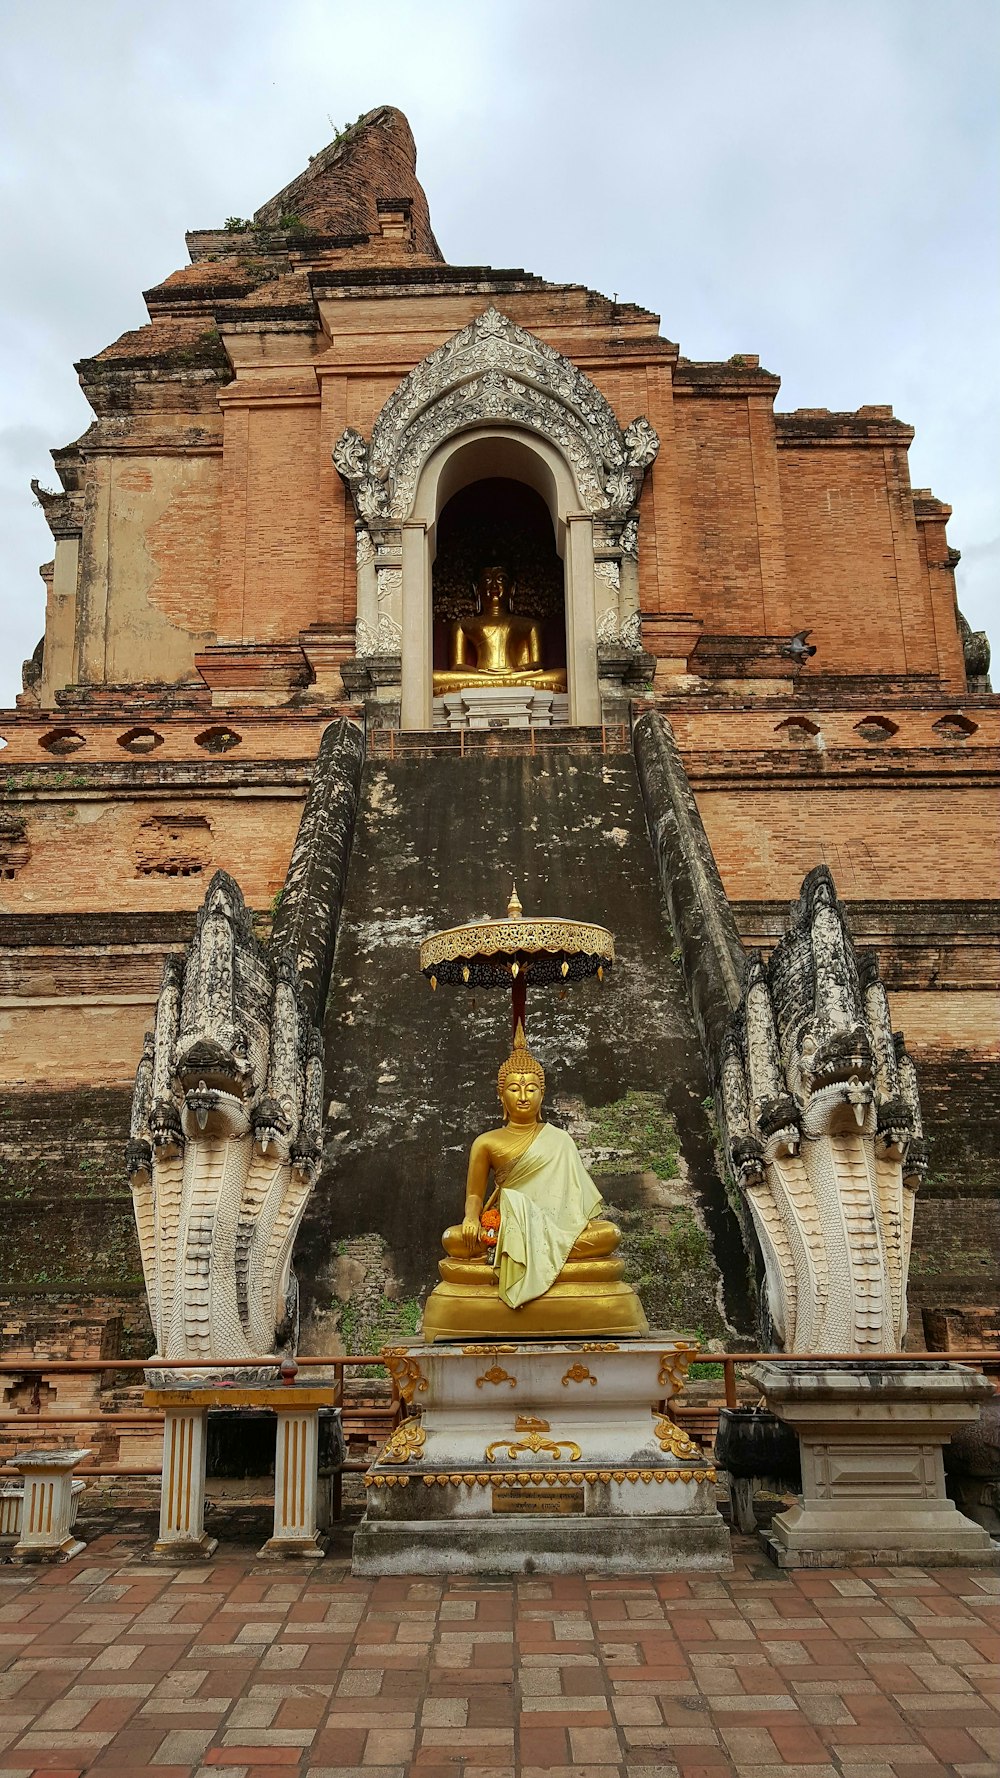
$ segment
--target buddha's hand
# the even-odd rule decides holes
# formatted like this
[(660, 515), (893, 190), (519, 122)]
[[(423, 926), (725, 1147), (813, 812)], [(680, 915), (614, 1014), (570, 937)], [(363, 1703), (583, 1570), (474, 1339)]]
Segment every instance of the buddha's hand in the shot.
[(478, 1216), (472, 1217), (466, 1216), (462, 1223), (462, 1233), (468, 1251), (470, 1255), (480, 1246), (480, 1224)]

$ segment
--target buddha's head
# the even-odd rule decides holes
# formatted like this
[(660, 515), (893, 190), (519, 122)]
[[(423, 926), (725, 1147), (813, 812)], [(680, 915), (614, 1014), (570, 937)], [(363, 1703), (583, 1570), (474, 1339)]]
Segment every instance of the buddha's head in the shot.
[(505, 1120), (513, 1124), (528, 1125), (539, 1121), (544, 1091), (544, 1071), (540, 1063), (527, 1048), (523, 1028), (519, 1021), (511, 1055), (501, 1064), (497, 1079), (498, 1096), (503, 1108)]
[(483, 568), (476, 583), (476, 594), (478, 609), (485, 615), (495, 618), (502, 615), (509, 615), (512, 608), (513, 584), (506, 567), (494, 564)]

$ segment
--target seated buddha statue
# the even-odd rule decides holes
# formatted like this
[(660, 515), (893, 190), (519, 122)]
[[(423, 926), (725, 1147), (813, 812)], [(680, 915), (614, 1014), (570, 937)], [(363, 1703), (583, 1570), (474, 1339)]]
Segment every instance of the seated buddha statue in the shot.
[(453, 622), (449, 636), (449, 668), (432, 674), (434, 694), (477, 686), (529, 685), (556, 691), (566, 690), (566, 669), (545, 669), (541, 625), (537, 619), (513, 615), (513, 584), (505, 568), (493, 565), (483, 569), (476, 586), (477, 613)]
[(477, 1137), (470, 1152), (463, 1221), (445, 1231), (441, 1280), (424, 1307), (423, 1332), (427, 1340), (479, 1338), (483, 1336), (568, 1338), (610, 1335), (639, 1336), (649, 1331), (638, 1297), (624, 1279), (619, 1230), (602, 1216), (603, 1202), (582, 1161), (572, 1136), (541, 1119), (545, 1072), (528, 1049), (519, 1023), (512, 1052), (499, 1069), (497, 1088), (504, 1115), (504, 1124)]

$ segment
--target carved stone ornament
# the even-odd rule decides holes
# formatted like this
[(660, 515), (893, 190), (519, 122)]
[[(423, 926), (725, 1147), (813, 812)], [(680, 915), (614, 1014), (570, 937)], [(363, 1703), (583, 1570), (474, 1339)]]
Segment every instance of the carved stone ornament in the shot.
[[(321, 1143), (323, 1070), (321, 1038), (302, 1010), (293, 959), (285, 950), (272, 957), (257, 940), (237, 882), (220, 870), (210, 884), (187, 952), (167, 959), (153, 1031), (147, 1035), (136, 1077), (127, 1161), (158, 1362), (182, 1367), (185, 1359), (256, 1360), (293, 1350), (297, 1335), (297, 1285), (290, 1265), (294, 1238), (318, 1169)], [(206, 1371), (192, 1374), (199, 1382), (210, 1380)]]
[(451, 435), (478, 425), (505, 422), (539, 433), (559, 448), (572, 464), (582, 502), (595, 515), (624, 519), (637, 500), (645, 472), (656, 456), (660, 440), (648, 420), (640, 415), (623, 432), (603, 394), (571, 361), (491, 307), (422, 361), (401, 381), (376, 418), (369, 445), (356, 429), (347, 428), (334, 448), (333, 462), (351, 491), (359, 518), (376, 528), (399, 523), (410, 511), (421, 467), (433, 449)]
[(619, 639), (619, 627), (618, 614), (615, 608), (609, 606), (603, 612), (597, 623), (597, 639), (599, 647), (609, 647), (615, 645)]
[(855, 952), (828, 868), (821, 866), (807, 875), (787, 933), (765, 967), (758, 953), (750, 954), (743, 995), (725, 1044), (721, 1082), (727, 1145), (736, 1181), (745, 1198), (763, 1251), (768, 1309), (779, 1341), (786, 1351), (874, 1353), (900, 1350), (906, 1327), (906, 1293), (915, 1195), (926, 1161), (915, 1072), (900, 1035), (892, 1033), (888, 1001), (874, 952)]
[(358, 620), (356, 626), (356, 653), (359, 658), (365, 658), (400, 655), (402, 641), (402, 632), (398, 623), (385, 611), (379, 614), (377, 626), (373, 628), (362, 619)]
[(635, 610), (619, 622), (618, 614), (614, 607), (607, 607), (597, 622), (597, 638), (599, 649), (639, 655), (642, 651), (641, 615)]

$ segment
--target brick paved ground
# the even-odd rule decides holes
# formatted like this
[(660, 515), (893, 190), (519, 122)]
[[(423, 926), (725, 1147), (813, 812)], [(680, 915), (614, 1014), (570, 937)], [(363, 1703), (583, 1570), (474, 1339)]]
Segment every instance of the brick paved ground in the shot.
[(1000, 1753), (997, 1664), (1000, 1653), (1000, 1576), (982, 1571), (867, 1570), (778, 1574), (747, 1540), (737, 1540), (736, 1573), (724, 1578), (669, 1576), (625, 1580), (353, 1581), (341, 1551), (307, 1571), (256, 1562), (249, 1547), (227, 1546), (213, 1563), (181, 1569), (147, 1561), (148, 1526), (130, 1531), (95, 1529), (86, 1554), (59, 1570), (0, 1569), (0, 1778), (151, 1771), (155, 1778), (384, 1778), (541, 1778), (731, 1778), (996, 1778)]

